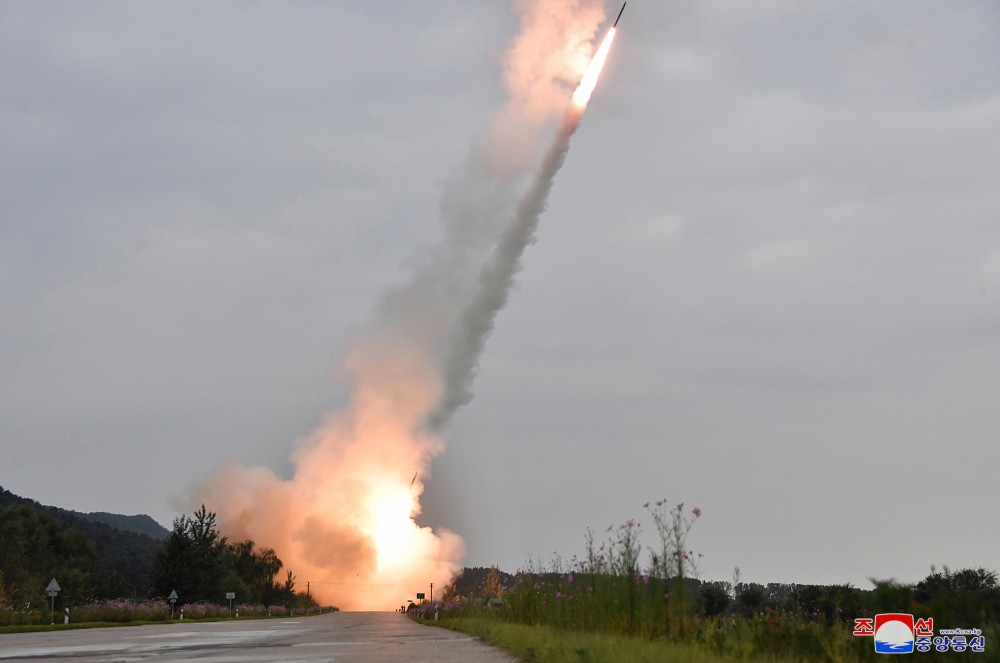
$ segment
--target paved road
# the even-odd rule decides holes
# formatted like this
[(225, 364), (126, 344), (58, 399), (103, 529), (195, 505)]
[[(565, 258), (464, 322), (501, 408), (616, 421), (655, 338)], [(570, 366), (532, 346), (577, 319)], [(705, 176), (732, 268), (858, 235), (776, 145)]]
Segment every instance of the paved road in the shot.
[(510, 663), (517, 660), (469, 636), (439, 628), (419, 625), (404, 615), (395, 613), (335, 613), (311, 617), (268, 620), (244, 620), (196, 624), (189, 623), (0, 635), (0, 661), (132, 662), (151, 661), (176, 662), (181, 661), (251, 663), (267, 661), (309, 663), (329, 662), (346, 663), (405, 663), (421, 661), (439, 663)]

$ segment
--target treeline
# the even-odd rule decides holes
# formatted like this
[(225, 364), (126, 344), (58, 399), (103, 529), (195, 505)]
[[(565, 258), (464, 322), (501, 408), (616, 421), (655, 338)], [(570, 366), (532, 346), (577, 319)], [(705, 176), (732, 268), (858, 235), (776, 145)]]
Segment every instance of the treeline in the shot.
[(994, 627), (1000, 624), (1000, 578), (996, 571), (983, 568), (967, 568), (952, 572), (946, 567), (941, 571), (932, 568), (930, 574), (915, 584), (900, 583), (892, 580), (872, 580), (874, 588), (866, 591), (849, 585), (819, 585), (738, 583), (731, 601), (727, 593), (728, 583), (702, 583), (696, 595), (701, 614), (734, 614), (746, 618), (784, 614), (830, 625), (839, 623), (850, 625), (855, 618), (882, 612), (912, 612), (935, 617), (946, 623)]
[(143, 534), (119, 530), (70, 511), (41, 505), (0, 488), (0, 604), (8, 606), (50, 605), (44, 589), (54, 577), (62, 588), (56, 601), (57, 609), (108, 599), (129, 599), (166, 598), (172, 590), (178, 592), (178, 605), (196, 602), (225, 603), (226, 592), (234, 592), (239, 603), (303, 608), (313, 604), (310, 598), (295, 591), (295, 578), (271, 549), (258, 549), (253, 541), (229, 541), (218, 532), (215, 515), (203, 507), (192, 515), (175, 519), (172, 530), (164, 542)]
[[(930, 570), (930, 574), (918, 582), (909, 584), (888, 580), (872, 580), (873, 589), (862, 589), (849, 584), (827, 585), (784, 583), (720, 582), (686, 578), (669, 581), (640, 575), (625, 579), (580, 572), (573, 573), (545, 571), (512, 575), (495, 568), (474, 567), (465, 569), (437, 598), (446, 603), (468, 599), (513, 598), (528, 585), (542, 595), (547, 590), (567, 597), (584, 587), (586, 598), (591, 598), (598, 586), (605, 596), (619, 592), (622, 598), (620, 608), (625, 612), (643, 612), (644, 602), (659, 608), (656, 598), (677, 590), (676, 582), (682, 581), (687, 604), (683, 609), (691, 619), (790, 619), (829, 626), (852, 627), (856, 618), (883, 612), (913, 612), (922, 616), (935, 616), (941, 623), (996, 628), (1000, 623), (1000, 576), (996, 571), (980, 568)], [(645, 615), (632, 615), (633, 621), (650, 617), (647, 604)], [(587, 616), (592, 620), (598, 610)]]
[[(908, 613), (933, 633), (917, 633), (913, 649), (928, 661), (951, 661), (958, 652), (968, 652), (979, 661), (1000, 661), (995, 643), (1000, 635), (1000, 579), (996, 571), (980, 568), (933, 571), (914, 585), (873, 579), (874, 588), (864, 590), (848, 585), (763, 584), (740, 582), (702, 582), (691, 578), (657, 576), (618, 565), (596, 571), (578, 564), (571, 570), (518, 572), (510, 586), (496, 569), (488, 570), (472, 594), (413, 606), (409, 613), (418, 618), (443, 622), (448, 627), (489, 638), (516, 656), (538, 661), (583, 660), (786, 660), (847, 663), (882, 659), (873, 646), (871, 623), (878, 613)], [(500, 600), (489, 600), (499, 584), (503, 585)]]
[(277, 580), (284, 565), (271, 548), (257, 549), (253, 541), (231, 542), (218, 532), (215, 515), (204, 506), (191, 517), (182, 516), (174, 520), (170, 535), (154, 561), (153, 570), (152, 595), (167, 596), (174, 590), (185, 602), (218, 601), (228, 592), (233, 592), (241, 603), (294, 606), (309, 603), (310, 598), (295, 593), (295, 579), (292, 571), (286, 571), (282, 583)]
[(441, 600), (447, 601), (463, 597), (474, 597), (491, 598), (502, 595), (502, 589), (513, 587), (514, 576), (494, 567), (465, 567), (457, 577), (448, 585), (443, 590), (440, 596)]

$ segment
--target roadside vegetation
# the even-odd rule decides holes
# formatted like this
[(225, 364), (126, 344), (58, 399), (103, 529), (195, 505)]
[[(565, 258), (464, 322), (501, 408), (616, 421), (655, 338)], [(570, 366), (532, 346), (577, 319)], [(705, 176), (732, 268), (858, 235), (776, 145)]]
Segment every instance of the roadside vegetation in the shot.
[(128, 601), (108, 600), (74, 609), (70, 623), (64, 623), (58, 615), (55, 624), (49, 623), (47, 610), (21, 611), (0, 605), (0, 610), (9, 610), (6, 621), (0, 620), (0, 634), (42, 631), (53, 631), (125, 626), (135, 626), (170, 623), (209, 622), (237, 619), (265, 619), (320, 615), (338, 611), (336, 607), (308, 608), (298, 613), (281, 606), (267, 606), (243, 604), (234, 605), (232, 617), (227, 606), (202, 603), (184, 605), (185, 614), (183, 620), (178, 609), (171, 620), (169, 604), (163, 601), (147, 601), (130, 605)]
[(542, 663), (568, 661), (656, 661), (703, 662), (747, 660), (758, 661), (818, 661), (843, 662), (884, 660), (875, 650), (872, 636), (854, 636), (855, 619), (893, 612), (913, 614), (916, 619), (933, 618), (934, 629), (981, 628), (985, 652), (945, 647), (946, 651), (914, 652), (922, 661), (949, 660), (968, 655), (979, 661), (999, 661), (1000, 583), (996, 572), (984, 569), (936, 570), (914, 586), (874, 578), (870, 590), (844, 585), (761, 584), (741, 582), (737, 568), (731, 582), (708, 582), (697, 579), (699, 555), (688, 544), (688, 536), (702, 511), (662, 502), (646, 506), (652, 520), (655, 544), (647, 547), (642, 543), (642, 526), (634, 520), (606, 531), (607, 539), (598, 545), (592, 532), (587, 533), (585, 555), (565, 563), (558, 558), (547, 564), (532, 563), (511, 577), (492, 568), (472, 593), (461, 595), (455, 586), (447, 588), (442, 601), (412, 607), (412, 617), (473, 634), (523, 660)]

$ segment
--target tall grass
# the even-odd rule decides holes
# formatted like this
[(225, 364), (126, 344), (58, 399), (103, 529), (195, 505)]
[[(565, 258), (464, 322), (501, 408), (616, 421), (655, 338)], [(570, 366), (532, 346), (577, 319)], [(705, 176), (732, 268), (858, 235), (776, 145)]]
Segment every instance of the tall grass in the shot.
[[(601, 632), (569, 632), (550, 626), (530, 626), (505, 622), (486, 616), (470, 616), (445, 619), (440, 624), (478, 637), (489, 644), (503, 649), (519, 659), (531, 663), (661, 663), (666, 660), (675, 663), (731, 663), (734, 658), (730, 655), (685, 643), (662, 640), (652, 641), (635, 638), (628, 638)], [(799, 659), (773, 654), (767, 654), (753, 659), (759, 663), (794, 663)]]
[(33, 606), (30, 602), (24, 605), (18, 606), (6, 599), (0, 599), (0, 626), (13, 626), (11, 625), (23, 626), (37, 624), (42, 624), (45, 616), (42, 610), (38, 607), (37, 603)]
[(564, 564), (559, 557), (547, 565), (529, 563), (502, 592), (502, 602), (468, 598), (420, 606), (414, 611), (417, 618), (441, 618), (440, 624), (479, 635), (528, 661), (640, 661), (791, 660), (839, 663), (885, 660), (874, 651), (873, 637), (854, 636), (854, 619), (886, 612), (912, 613), (917, 617), (933, 617), (937, 628), (981, 628), (987, 640), (985, 653), (931, 652), (913, 654), (927, 661), (952, 661), (961, 656), (999, 663), (1000, 584), (995, 573), (981, 569), (936, 573), (914, 586), (874, 580), (875, 588), (866, 592), (848, 585), (828, 586), (739, 583), (738, 569), (732, 582), (703, 583), (696, 579), (699, 555), (688, 548), (687, 538), (702, 511), (679, 504), (670, 508), (662, 501), (650, 508), (658, 543), (644, 552), (641, 543), (641, 525), (632, 520), (607, 530), (608, 540), (597, 546), (592, 532), (587, 532), (585, 557)]
[(165, 601), (144, 601), (140, 602), (122, 599), (96, 601), (71, 609), (70, 618), (72, 622), (108, 622), (123, 623), (137, 621), (167, 621), (170, 614), (170, 604)]

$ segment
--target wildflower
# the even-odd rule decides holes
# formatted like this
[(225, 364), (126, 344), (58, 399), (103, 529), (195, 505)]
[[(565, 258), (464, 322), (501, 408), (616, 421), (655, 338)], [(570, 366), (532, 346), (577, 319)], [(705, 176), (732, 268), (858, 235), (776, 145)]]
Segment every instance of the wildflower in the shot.
[(700, 508), (696, 507), (691, 510), (693, 514), (696, 518), (700, 516), (702, 512)]
[(572, 585), (574, 577), (572, 573), (569, 573), (567, 577), (567, 582)]
[(589, 594), (592, 594), (594, 590), (593, 586), (588, 586), (587, 590)]
[(649, 503), (648, 501), (642, 506), (645, 508), (649, 508), (650, 501)]
[(555, 598), (557, 599), (561, 599), (563, 596), (561, 592), (557, 591), (555, 594)]

